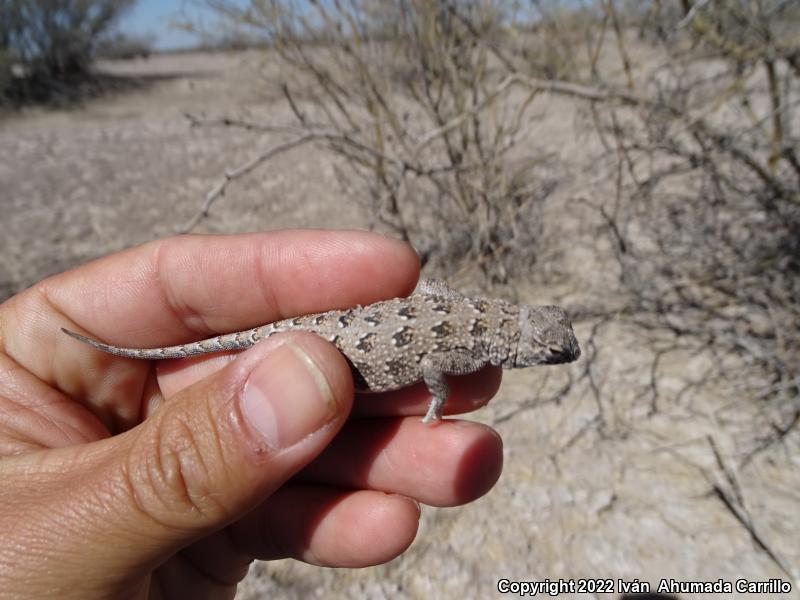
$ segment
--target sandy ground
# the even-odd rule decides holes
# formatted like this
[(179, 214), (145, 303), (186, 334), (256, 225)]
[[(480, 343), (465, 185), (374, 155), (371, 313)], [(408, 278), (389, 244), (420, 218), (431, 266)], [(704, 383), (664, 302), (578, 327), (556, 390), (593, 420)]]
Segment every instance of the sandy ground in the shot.
[[(471, 418), (494, 424), (505, 440), (505, 471), (490, 494), (465, 508), (424, 510), (419, 535), (409, 551), (389, 564), (362, 570), (328, 570), (288, 561), (255, 564), (237, 597), (243, 599), (347, 596), (421, 598), (443, 593), (470, 598), (498, 596), (497, 581), (504, 578), (514, 581), (613, 578), (614, 593), (566, 594), (562, 597), (620, 598), (619, 580), (651, 582), (654, 593), (662, 577), (686, 581), (791, 580), (794, 590), (783, 598), (796, 598), (800, 571), (800, 454), (797, 428), (780, 444), (741, 462), (763, 430), (753, 425), (763, 419), (749, 400), (724, 389), (701, 395), (675, 394), (701, 367), (701, 359), (674, 354), (662, 362), (665, 389), (654, 414), (650, 411), (647, 351), (638, 347), (636, 333), (613, 321), (594, 338), (598, 354), (592, 366), (595, 383), (604, 389), (606, 401), (596, 402), (585, 378), (557, 401), (551, 397), (584, 367), (579, 363), (566, 368), (507, 374), (499, 398)], [(0, 297), (6, 297), (43, 277), (113, 251), (172, 233), (193, 216), (226, 169), (237, 166), (279, 138), (230, 128), (191, 128), (183, 113), (214, 115), (250, 109), (268, 112), (273, 123), (289, 122), (284, 107), (254, 86), (257, 54), (187, 54), (105, 65), (116, 73), (146, 78), (142, 88), (69, 110), (30, 110), (0, 122)], [(251, 176), (235, 182), (195, 231), (228, 233), (289, 227), (366, 227), (367, 217), (337, 186), (330, 157), (307, 147), (277, 157)], [(566, 201), (581, 194), (603, 190), (586, 184), (596, 162), (595, 147), (575, 130), (574, 107), (562, 102), (547, 104), (535, 139), (558, 154), (572, 171), (548, 202), (549, 234), (568, 241), (560, 254), (562, 282), (549, 290), (535, 287), (536, 276), (516, 289), (522, 301), (560, 301), (574, 306), (613, 301), (613, 274), (604, 262), (603, 240), (579, 232), (584, 215)], [(733, 491), (711, 448), (711, 439), (735, 478), (745, 517), (775, 555), (771, 557), (758, 545), (714, 490)], [(578, 323), (578, 338), (587, 339), (592, 322)], [(709, 597), (702, 594), (679, 594), (683, 598)]]

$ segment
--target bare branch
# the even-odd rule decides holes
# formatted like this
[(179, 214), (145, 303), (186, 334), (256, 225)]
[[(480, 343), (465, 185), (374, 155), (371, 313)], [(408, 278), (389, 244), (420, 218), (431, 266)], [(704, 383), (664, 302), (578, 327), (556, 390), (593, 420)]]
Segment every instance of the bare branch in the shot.
[(318, 134), (306, 134), (296, 139), (274, 146), (255, 156), (243, 164), (226, 171), (221, 179), (206, 195), (204, 203), (198, 212), (184, 225), (176, 229), (176, 233), (186, 234), (190, 232), (204, 219), (208, 217), (213, 203), (223, 196), (229, 183), (247, 174), (271, 158), (282, 153), (319, 138)]

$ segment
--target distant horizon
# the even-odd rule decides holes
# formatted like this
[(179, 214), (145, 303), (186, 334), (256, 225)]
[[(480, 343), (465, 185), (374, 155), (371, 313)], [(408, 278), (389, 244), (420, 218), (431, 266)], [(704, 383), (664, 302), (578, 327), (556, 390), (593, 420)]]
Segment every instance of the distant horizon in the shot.
[(209, 11), (201, 9), (187, 0), (138, 0), (134, 6), (120, 18), (116, 29), (120, 32), (134, 37), (154, 37), (153, 46), (155, 51), (171, 51), (191, 49), (201, 44), (203, 40), (200, 36), (171, 27), (171, 23), (177, 21), (190, 18), (195, 21), (217, 20)]
[[(211, 10), (201, 6), (202, 0), (137, 0), (134, 6), (120, 18), (117, 27), (118, 31), (134, 37), (154, 37), (153, 48), (157, 51), (189, 50), (205, 44), (202, 36), (172, 27), (172, 23), (182, 20), (191, 22), (207, 30), (213, 29), (212, 25), (219, 22), (219, 17)], [(227, 0), (243, 7), (249, 5), (249, 0)], [(561, 0), (566, 5), (576, 4), (578, 0)], [(330, 0), (321, 0), (322, 4), (327, 4)]]

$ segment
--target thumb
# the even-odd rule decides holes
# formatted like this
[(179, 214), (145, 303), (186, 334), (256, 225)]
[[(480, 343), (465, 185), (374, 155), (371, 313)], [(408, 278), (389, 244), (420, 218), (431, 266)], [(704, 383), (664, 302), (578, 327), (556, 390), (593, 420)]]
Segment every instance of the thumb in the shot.
[(131, 442), (124, 469), (135, 495), (138, 513), (146, 514), (149, 520), (166, 525), (166, 539), (172, 538), (177, 530), (186, 531), (174, 541), (184, 543), (210, 529), (216, 529), (248, 511), (270, 494), (321, 452), (345, 421), (352, 399), (352, 381), (347, 363), (332, 345), (312, 334), (290, 334), (270, 339), (241, 355), (219, 372), (180, 392), (144, 423)]
[[(246, 514), (322, 451), (345, 421), (352, 401), (352, 381), (346, 361), (331, 344), (312, 334), (294, 333), (268, 339), (240, 355), (221, 370), (176, 394), (138, 427), (119, 436), (88, 445), (48, 451), (46, 463), (22, 468), (22, 480), (38, 487), (20, 497), (37, 497), (35, 508), (25, 511), (29, 519), (57, 520), (61, 527), (44, 546), (54, 559), (47, 564), (64, 564), (70, 568), (58, 582), (62, 585), (78, 572), (83, 582), (92, 581), (94, 589), (111, 589), (141, 576), (190, 543)], [(39, 551), (43, 536), (48, 537), (46, 523), (30, 523), (37, 532)], [(41, 471), (42, 477), (30, 478), (31, 471)]]

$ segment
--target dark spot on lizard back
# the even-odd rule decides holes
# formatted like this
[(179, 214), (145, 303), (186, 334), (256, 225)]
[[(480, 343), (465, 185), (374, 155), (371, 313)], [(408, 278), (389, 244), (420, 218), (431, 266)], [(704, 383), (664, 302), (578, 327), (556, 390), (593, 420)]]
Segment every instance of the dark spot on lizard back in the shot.
[(414, 337), (413, 333), (413, 329), (410, 327), (404, 326), (394, 333), (392, 337), (393, 343), (395, 347), (402, 347), (412, 342)]
[(404, 319), (411, 320), (415, 319), (417, 316), (417, 310), (412, 306), (407, 305), (403, 307), (397, 311), (397, 315)]
[(485, 314), (489, 308), (489, 304), (486, 300), (480, 299), (471, 300), (471, 304), (475, 311), (481, 314)]
[(364, 353), (368, 353), (372, 351), (374, 347), (375, 343), (376, 335), (375, 333), (368, 333), (360, 337), (356, 345), (356, 349)]
[(448, 321), (442, 321), (436, 325), (431, 328), (431, 330), (437, 338), (442, 338), (447, 337), (451, 335), (455, 332), (455, 327)]
[(449, 302), (437, 301), (432, 307), (433, 312), (440, 314), (451, 314), (451, 307)]
[(482, 319), (473, 320), (469, 329), (470, 335), (475, 338), (481, 338), (487, 333), (488, 329), (488, 325), (486, 321)]

